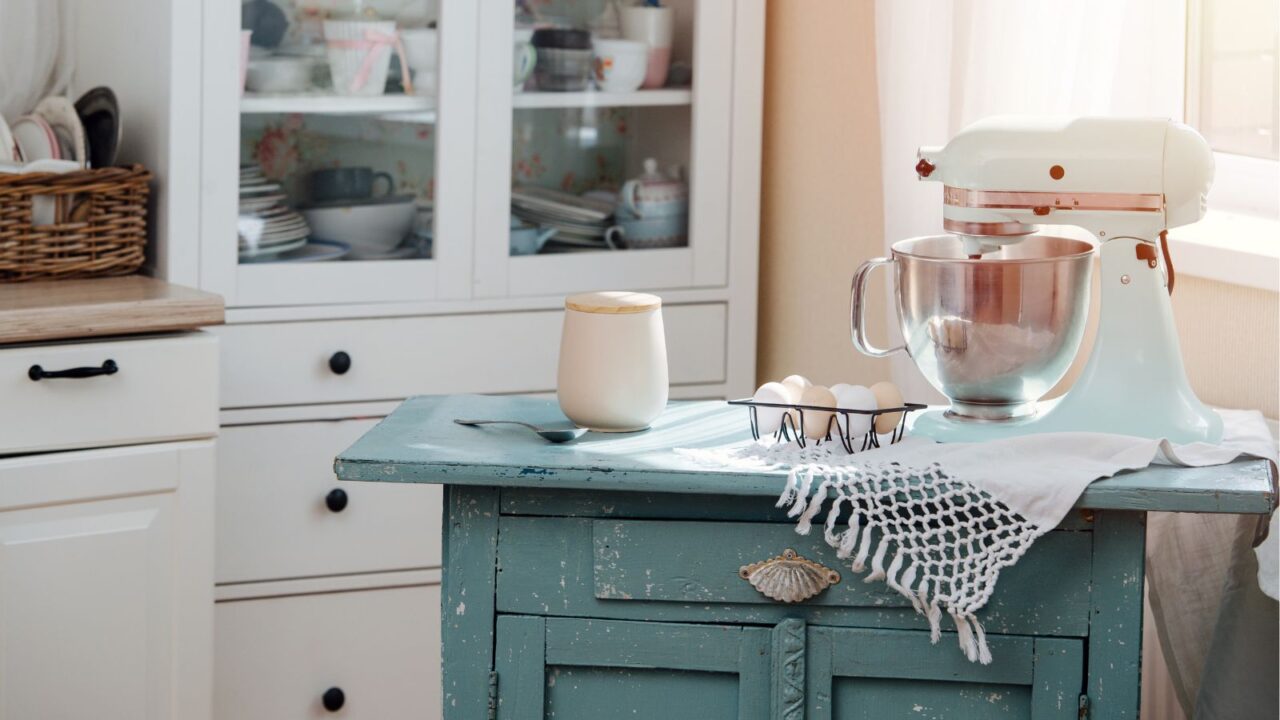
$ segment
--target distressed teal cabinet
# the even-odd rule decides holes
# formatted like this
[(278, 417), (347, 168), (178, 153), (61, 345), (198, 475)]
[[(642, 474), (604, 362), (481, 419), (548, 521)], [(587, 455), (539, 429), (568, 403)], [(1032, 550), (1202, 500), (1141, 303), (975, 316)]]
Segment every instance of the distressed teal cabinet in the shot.
[[(675, 403), (646, 434), (587, 436), (574, 445), (551, 446), (522, 431), (464, 428), (451, 423), (454, 417), (519, 418), (536, 422), (560, 417), (553, 401), (459, 396), (411, 399), (337, 459), (336, 470), (343, 480), (436, 483), (446, 485), (444, 593), (441, 608), (444, 642), (444, 717), (455, 720), (559, 718), (748, 719), (1034, 718), (1138, 718), (1145, 511), (1264, 513), (1273, 508), (1275, 479), (1269, 462), (1251, 460), (1205, 470), (1159, 468), (1095, 482), (1059, 528), (1040, 539), (1018, 564), (1002, 573), (996, 592), (980, 614), (995, 661), (985, 666), (966, 662), (950, 632), (931, 646), (927, 624), (904, 599), (880, 583), (863, 583), (816, 533), (804, 537), (773, 503), (785, 479), (780, 474), (708, 471), (671, 452), (672, 448), (724, 445), (747, 435), (744, 412), (718, 403)], [(840, 581), (803, 603), (783, 604), (764, 596), (739, 576), (739, 569), (789, 550), (840, 574)]]

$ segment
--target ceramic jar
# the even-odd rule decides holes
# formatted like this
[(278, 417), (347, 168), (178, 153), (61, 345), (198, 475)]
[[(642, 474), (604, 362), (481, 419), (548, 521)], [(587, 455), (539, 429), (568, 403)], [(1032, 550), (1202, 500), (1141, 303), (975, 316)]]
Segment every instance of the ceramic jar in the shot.
[(660, 297), (648, 294), (616, 291), (579, 294), (567, 298), (559, 360), (557, 395), (562, 412), (577, 425), (601, 432), (628, 432), (646, 429), (665, 407), (669, 391), (667, 358)]

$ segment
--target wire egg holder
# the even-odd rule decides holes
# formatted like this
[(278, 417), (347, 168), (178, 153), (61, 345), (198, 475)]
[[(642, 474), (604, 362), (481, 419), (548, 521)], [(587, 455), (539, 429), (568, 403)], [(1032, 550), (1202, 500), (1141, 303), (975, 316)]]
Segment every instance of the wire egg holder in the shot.
[[(773, 433), (775, 440), (789, 442), (793, 440), (802, 448), (806, 447), (807, 441), (813, 439), (817, 445), (839, 439), (845, 450), (850, 454), (881, 447), (880, 434), (875, 431), (875, 422), (880, 415), (901, 413), (900, 419), (889, 434), (891, 444), (899, 442), (905, 434), (907, 417), (911, 411), (926, 409), (926, 405), (918, 403), (905, 403), (901, 406), (874, 410), (862, 410), (810, 405), (762, 402), (749, 398), (726, 401), (731, 405), (748, 407), (752, 435), (755, 440), (760, 440), (758, 407), (795, 411), (783, 413), (778, 430)], [(805, 410), (830, 413), (825, 433), (819, 438), (809, 438), (805, 430)], [(851, 415), (870, 416), (871, 428), (860, 438), (849, 433)]]

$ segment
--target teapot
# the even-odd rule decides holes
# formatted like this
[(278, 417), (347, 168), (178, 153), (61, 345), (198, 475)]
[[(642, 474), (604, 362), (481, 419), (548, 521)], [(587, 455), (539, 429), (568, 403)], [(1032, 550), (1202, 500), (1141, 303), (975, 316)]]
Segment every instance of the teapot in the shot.
[(688, 214), (688, 189), (686, 184), (679, 179), (670, 177), (659, 172), (657, 160), (652, 157), (643, 161), (643, 172), (640, 176), (627, 181), (621, 189), (618, 204), (620, 210), (624, 210), (634, 217), (644, 219)]

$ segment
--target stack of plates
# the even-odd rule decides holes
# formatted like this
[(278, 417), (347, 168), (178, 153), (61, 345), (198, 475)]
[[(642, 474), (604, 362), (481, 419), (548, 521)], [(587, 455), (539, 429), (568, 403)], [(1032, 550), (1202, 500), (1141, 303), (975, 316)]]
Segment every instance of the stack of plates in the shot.
[(558, 233), (547, 243), (546, 250), (578, 248), (602, 249), (608, 247), (604, 238), (606, 231), (612, 223), (613, 203), (603, 200), (580, 196), (530, 185), (516, 185), (512, 191), (512, 213), (527, 223), (556, 229)]
[(269, 181), (257, 165), (241, 166), (239, 182), (240, 191), (239, 198), (238, 239), (239, 258), (243, 261), (266, 259), (306, 245), (310, 230), (305, 218), (282, 203), (287, 199), (279, 184)]

